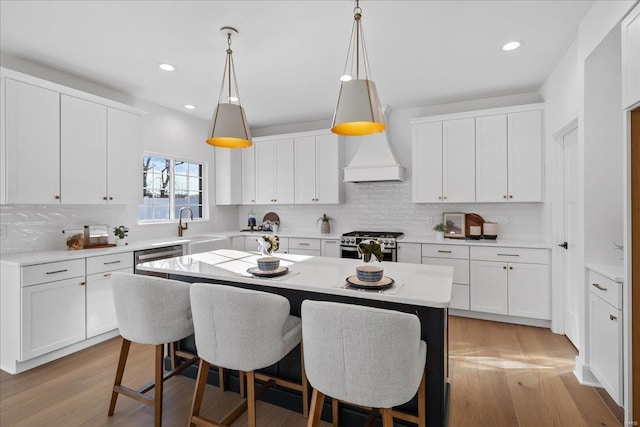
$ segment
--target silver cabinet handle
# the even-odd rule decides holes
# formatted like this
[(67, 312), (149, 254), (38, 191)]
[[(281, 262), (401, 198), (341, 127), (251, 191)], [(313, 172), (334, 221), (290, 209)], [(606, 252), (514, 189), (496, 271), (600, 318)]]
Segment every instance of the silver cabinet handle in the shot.
[(299, 246), (309, 246), (309, 243), (298, 243)]
[(499, 253), (496, 255), (501, 256), (518, 257), (519, 257), (519, 254), (503, 254)]
[(596, 287), (598, 289), (603, 291), (607, 291), (609, 289), (605, 288), (604, 288), (597, 283), (592, 283), (592, 286)]
[(337, 242), (338, 241), (332, 240), (325, 240), (325, 244), (336, 244)]
[(611, 318), (609, 319), (613, 321), (617, 320), (617, 317), (612, 315), (608, 316)]
[(438, 250), (439, 253), (452, 253), (452, 251), (450, 250)]
[(66, 272), (69, 270), (67, 269), (63, 269), (61, 270), (54, 271), (48, 272), (46, 272), (47, 275), (61, 273)]
[(116, 264), (121, 262), (121, 260), (117, 260), (117, 261), (104, 262), (103, 264), (105, 265)]

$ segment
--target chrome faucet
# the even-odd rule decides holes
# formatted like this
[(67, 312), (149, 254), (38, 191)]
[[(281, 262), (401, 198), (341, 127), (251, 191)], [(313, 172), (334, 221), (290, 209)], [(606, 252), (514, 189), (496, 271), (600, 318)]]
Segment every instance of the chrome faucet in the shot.
[(184, 236), (183, 235), (183, 230), (189, 229), (188, 228), (188, 222), (183, 225), (182, 220), (182, 213), (185, 209), (186, 210), (188, 211), (190, 215), (190, 219), (193, 220), (193, 213), (190, 207), (181, 207), (179, 213), (178, 235), (180, 237)]

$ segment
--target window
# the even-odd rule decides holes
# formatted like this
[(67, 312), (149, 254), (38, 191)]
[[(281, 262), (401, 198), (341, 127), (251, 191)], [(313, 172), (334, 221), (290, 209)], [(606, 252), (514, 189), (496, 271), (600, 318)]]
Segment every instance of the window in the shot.
[(143, 204), (139, 208), (139, 220), (147, 222), (160, 221), (164, 222), (178, 219), (180, 208), (187, 207), (192, 210), (194, 219), (204, 217), (203, 206), (203, 174), (204, 168), (203, 164), (176, 159), (150, 155), (143, 155)]

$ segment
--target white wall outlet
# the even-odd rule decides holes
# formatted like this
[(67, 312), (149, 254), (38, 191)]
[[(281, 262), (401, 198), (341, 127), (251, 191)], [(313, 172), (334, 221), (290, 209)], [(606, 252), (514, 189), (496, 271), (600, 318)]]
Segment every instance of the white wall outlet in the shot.
[(427, 217), (426, 222), (426, 224), (432, 226), (433, 224), (433, 217)]

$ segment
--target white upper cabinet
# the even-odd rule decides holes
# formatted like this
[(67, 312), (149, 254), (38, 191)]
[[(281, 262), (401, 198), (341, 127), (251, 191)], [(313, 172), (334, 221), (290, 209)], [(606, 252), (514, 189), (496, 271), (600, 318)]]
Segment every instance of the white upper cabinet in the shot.
[(242, 173), (241, 180), (242, 190), (241, 188), (242, 195), (242, 199), (241, 201), (243, 205), (252, 204), (256, 203), (255, 157), (255, 145), (241, 150), (241, 159)]
[(527, 105), (444, 115), (412, 120), (413, 136), (413, 202), (422, 203), (499, 202), (542, 202), (543, 177), (542, 124), (542, 104)]
[(5, 127), (6, 155), (5, 160), (7, 181), (2, 176), (6, 192), (6, 203), (17, 204), (33, 203), (38, 204), (47, 204), (60, 203), (60, 116), (59, 93), (51, 90), (7, 78), (5, 82)]
[(61, 94), (61, 164), (61, 194), (63, 203), (82, 204), (95, 204), (107, 202), (106, 186), (107, 173), (106, 169), (107, 123), (107, 112), (105, 106), (92, 102)]
[(294, 200), (294, 161), (293, 138), (285, 138), (283, 139), (268, 139), (255, 141), (256, 171), (256, 204), (293, 204)]
[(216, 205), (236, 205), (242, 203), (242, 189), (243, 183), (241, 178), (242, 170), (242, 150), (215, 147), (215, 181), (216, 193), (215, 195)]
[(140, 172), (141, 146), (139, 132), (139, 111), (115, 102), (17, 72), (1, 69), (2, 79), (2, 93), (6, 112), (3, 122), (2, 144), (7, 154), (3, 159), (3, 190), (0, 198), (2, 203), (52, 204), (140, 204), (142, 192), (137, 184), (141, 176)]
[(622, 45), (622, 107), (626, 109), (640, 102), (640, 5), (637, 5), (621, 23)]
[(109, 204), (119, 204), (138, 205), (142, 203), (142, 189), (133, 184), (140, 181), (142, 174), (141, 162), (142, 156), (142, 148), (140, 138), (140, 115), (112, 108), (107, 108), (107, 192)]
[(456, 120), (437, 121), (415, 125), (413, 131), (413, 203), (471, 202), (475, 201), (475, 181), (474, 177), (475, 165), (475, 131), (473, 118)]
[(435, 203), (442, 202), (442, 122), (432, 122), (413, 126), (413, 154), (412, 158), (413, 162), (412, 173), (413, 197), (412, 201), (415, 203)]
[(294, 141), (295, 161), (295, 204), (337, 204), (341, 202), (343, 186), (341, 176), (343, 158), (338, 136), (331, 133), (326, 134), (310, 135), (295, 137)]
[(476, 118), (476, 202), (495, 202), (508, 200), (507, 179), (507, 117), (505, 114)]
[(516, 202), (542, 202), (543, 183), (542, 174), (543, 167), (542, 162), (542, 111), (536, 110), (508, 114), (508, 200)]

